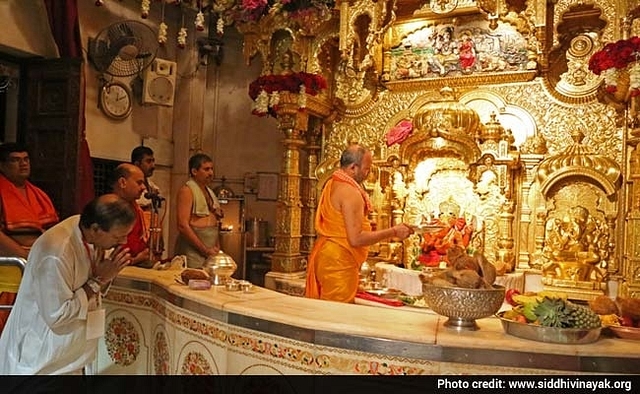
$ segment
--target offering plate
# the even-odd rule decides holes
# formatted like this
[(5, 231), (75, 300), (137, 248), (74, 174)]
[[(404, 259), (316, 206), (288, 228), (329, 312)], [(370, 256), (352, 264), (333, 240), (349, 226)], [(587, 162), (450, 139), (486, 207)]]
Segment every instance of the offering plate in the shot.
[(640, 328), (635, 327), (621, 326), (608, 326), (607, 328), (616, 336), (623, 339), (640, 340)]
[(592, 329), (572, 328), (564, 328), (548, 327), (532, 324), (519, 322), (504, 318), (504, 311), (495, 315), (500, 319), (505, 333), (521, 338), (531, 340), (542, 342), (564, 344), (585, 344), (594, 342), (599, 339), (602, 327)]
[(441, 315), (449, 318), (444, 324), (445, 327), (457, 330), (476, 330), (479, 328), (475, 320), (478, 319), (492, 316), (501, 308), (504, 299), (505, 289), (503, 286), (494, 285), (492, 289), (473, 289), (454, 287), (448, 287), (438, 286), (427, 283), (423, 283), (423, 292), (426, 303), (433, 311)]

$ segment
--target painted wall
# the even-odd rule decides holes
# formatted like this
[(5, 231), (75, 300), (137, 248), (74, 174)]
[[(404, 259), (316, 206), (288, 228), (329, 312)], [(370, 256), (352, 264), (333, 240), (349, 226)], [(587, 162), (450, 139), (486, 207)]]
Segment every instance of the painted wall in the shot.
[[(224, 37), (224, 58), (221, 66), (198, 66), (196, 39), (207, 32), (196, 32), (193, 24), (195, 11), (167, 4), (164, 11), (165, 21), (169, 27), (168, 42), (158, 50), (157, 57), (177, 62), (178, 72), (174, 106), (140, 105), (140, 93), (134, 93), (135, 99), (132, 114), (123, 121), (115, 121), (107, 118), (97, 106), (98, 91), (101, 86), (101, 76), (86, 60), (86, 131), (92, 157), (124, 161), (129, 161), (131, 149), (142, 143), (154, 149), (157, 167), (153, 179), (167, 199), (167, 213), (164, 225), (171, 253), (176, 234), (172, 198), (188, 176), (187, 166), (188, 158), (199, 150), (213, 157), (217, 178), (226, 177), (226, 184), (237, 194), (243, 194), (243, 181), (245, 173), (266, 172), (279, 172), (282, 153), (281, 142), (282, 136), (277, 130), (275, 120), (251, 116), (251, 101), (248, 95), (248, 84), (259, 75), (261, 66), (258, 62), (247, 67), (242, 58), (242, 39), (233, 27), (227, 27)], [(50, 57), (56, 57), (56, 49), (44, 44), (52, 41), (44, 11), (39, 1), (8, 0), (0, 2), (0, 17), (11, 23), (0, 26), (0, 46)], [(156, 32), (162, 16), (161, 2), (152, 2), (149, 19), (140, 18), (140, 2), (135, 0), (105, 1), (103, 7), (96, 7), (93, 1), (78, 1), (82, 41), (86, 59), (88, 37), (94, 37), (104, 28), (114, 22), (129, 19), (144, 22)], [(275, 202), (256, 201), (255, 195), (246, 195), (246, 216), (266, 219), (273, 225), (275, 218)], [(176, 45), (176, 33), (183, 19), (188, 30), (187, 47), (179, 50)], [(118, 79), (136, 86), (138, 76)], [(42, 12), (34, 14), (34, 9)]]

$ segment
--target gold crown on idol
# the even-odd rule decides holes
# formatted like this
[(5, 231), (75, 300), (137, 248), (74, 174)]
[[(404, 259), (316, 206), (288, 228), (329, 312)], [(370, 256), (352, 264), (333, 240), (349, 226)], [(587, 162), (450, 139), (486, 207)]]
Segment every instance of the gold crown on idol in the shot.
[(449, 198), (439, 204), (439, 209), (441, 214), (448, 214), (452, 216), (456, 217), (459, 215), (460, 211), (460, 206), (453, 200), (452, 196), (449, 196)]

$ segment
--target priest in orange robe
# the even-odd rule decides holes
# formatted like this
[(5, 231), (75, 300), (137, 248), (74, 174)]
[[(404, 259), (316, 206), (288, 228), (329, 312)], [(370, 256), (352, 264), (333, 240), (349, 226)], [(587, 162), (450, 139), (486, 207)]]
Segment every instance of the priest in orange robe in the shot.
[[(14, 143), (0, 144), (0, 256), (11, 257), (21, 257), (26, 259), (31, 246), (44, 231), (58, 222), (59, 218), (51, 200), (46, 193), (28, 181), (31, 171), (29, 154), (25, 146)], [(0, 267), (0, 304), (7, 305), (13, 305), (21, 278), (21, 274), (18, 268), (10, 267)], [(9, 315), (9, 311), (0, 311), (0, 333)]]
[(315, 227), (318, 237), (310, 254), (307, 269), (305, 297), (349, 303), (353, 303), (358, 289), (360, 265), (366, 260), (369, 246), (388, 238), (404, 239), (414, 232), (408, 225), (400, 224), (390, 228), (373, 231), (367, 217), (372, 208), (368, 195), (361, 184), (367, 177), (373, 161), (371, 152), (360, 145), (355, 144), (348, 147), (341, 155), (339, 168), (326, 183), (320, 198), (315, 220)]

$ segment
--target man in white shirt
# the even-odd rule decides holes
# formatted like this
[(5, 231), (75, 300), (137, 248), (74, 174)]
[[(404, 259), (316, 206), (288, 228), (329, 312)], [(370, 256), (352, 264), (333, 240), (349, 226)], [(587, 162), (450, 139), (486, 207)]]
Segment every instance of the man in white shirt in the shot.
[[(82, 214), (70, 217), (45, 232), (32, 246), (15, 305), (0, 339), (0, 374), (81, 374), (84, 367), (93, 362), (97, 348), (98, 338), (104, 334), (104, 310), (100, 305), (101, 296), (122, 268), (130, 263), (131, 257), (127, 248), (123, 248), (136, 217), (131, 205), (114, 194), (106, 194), (95, 199), (85, 206)], [(105, 257), (105, 251), (115, 247), (109, 257)]]

